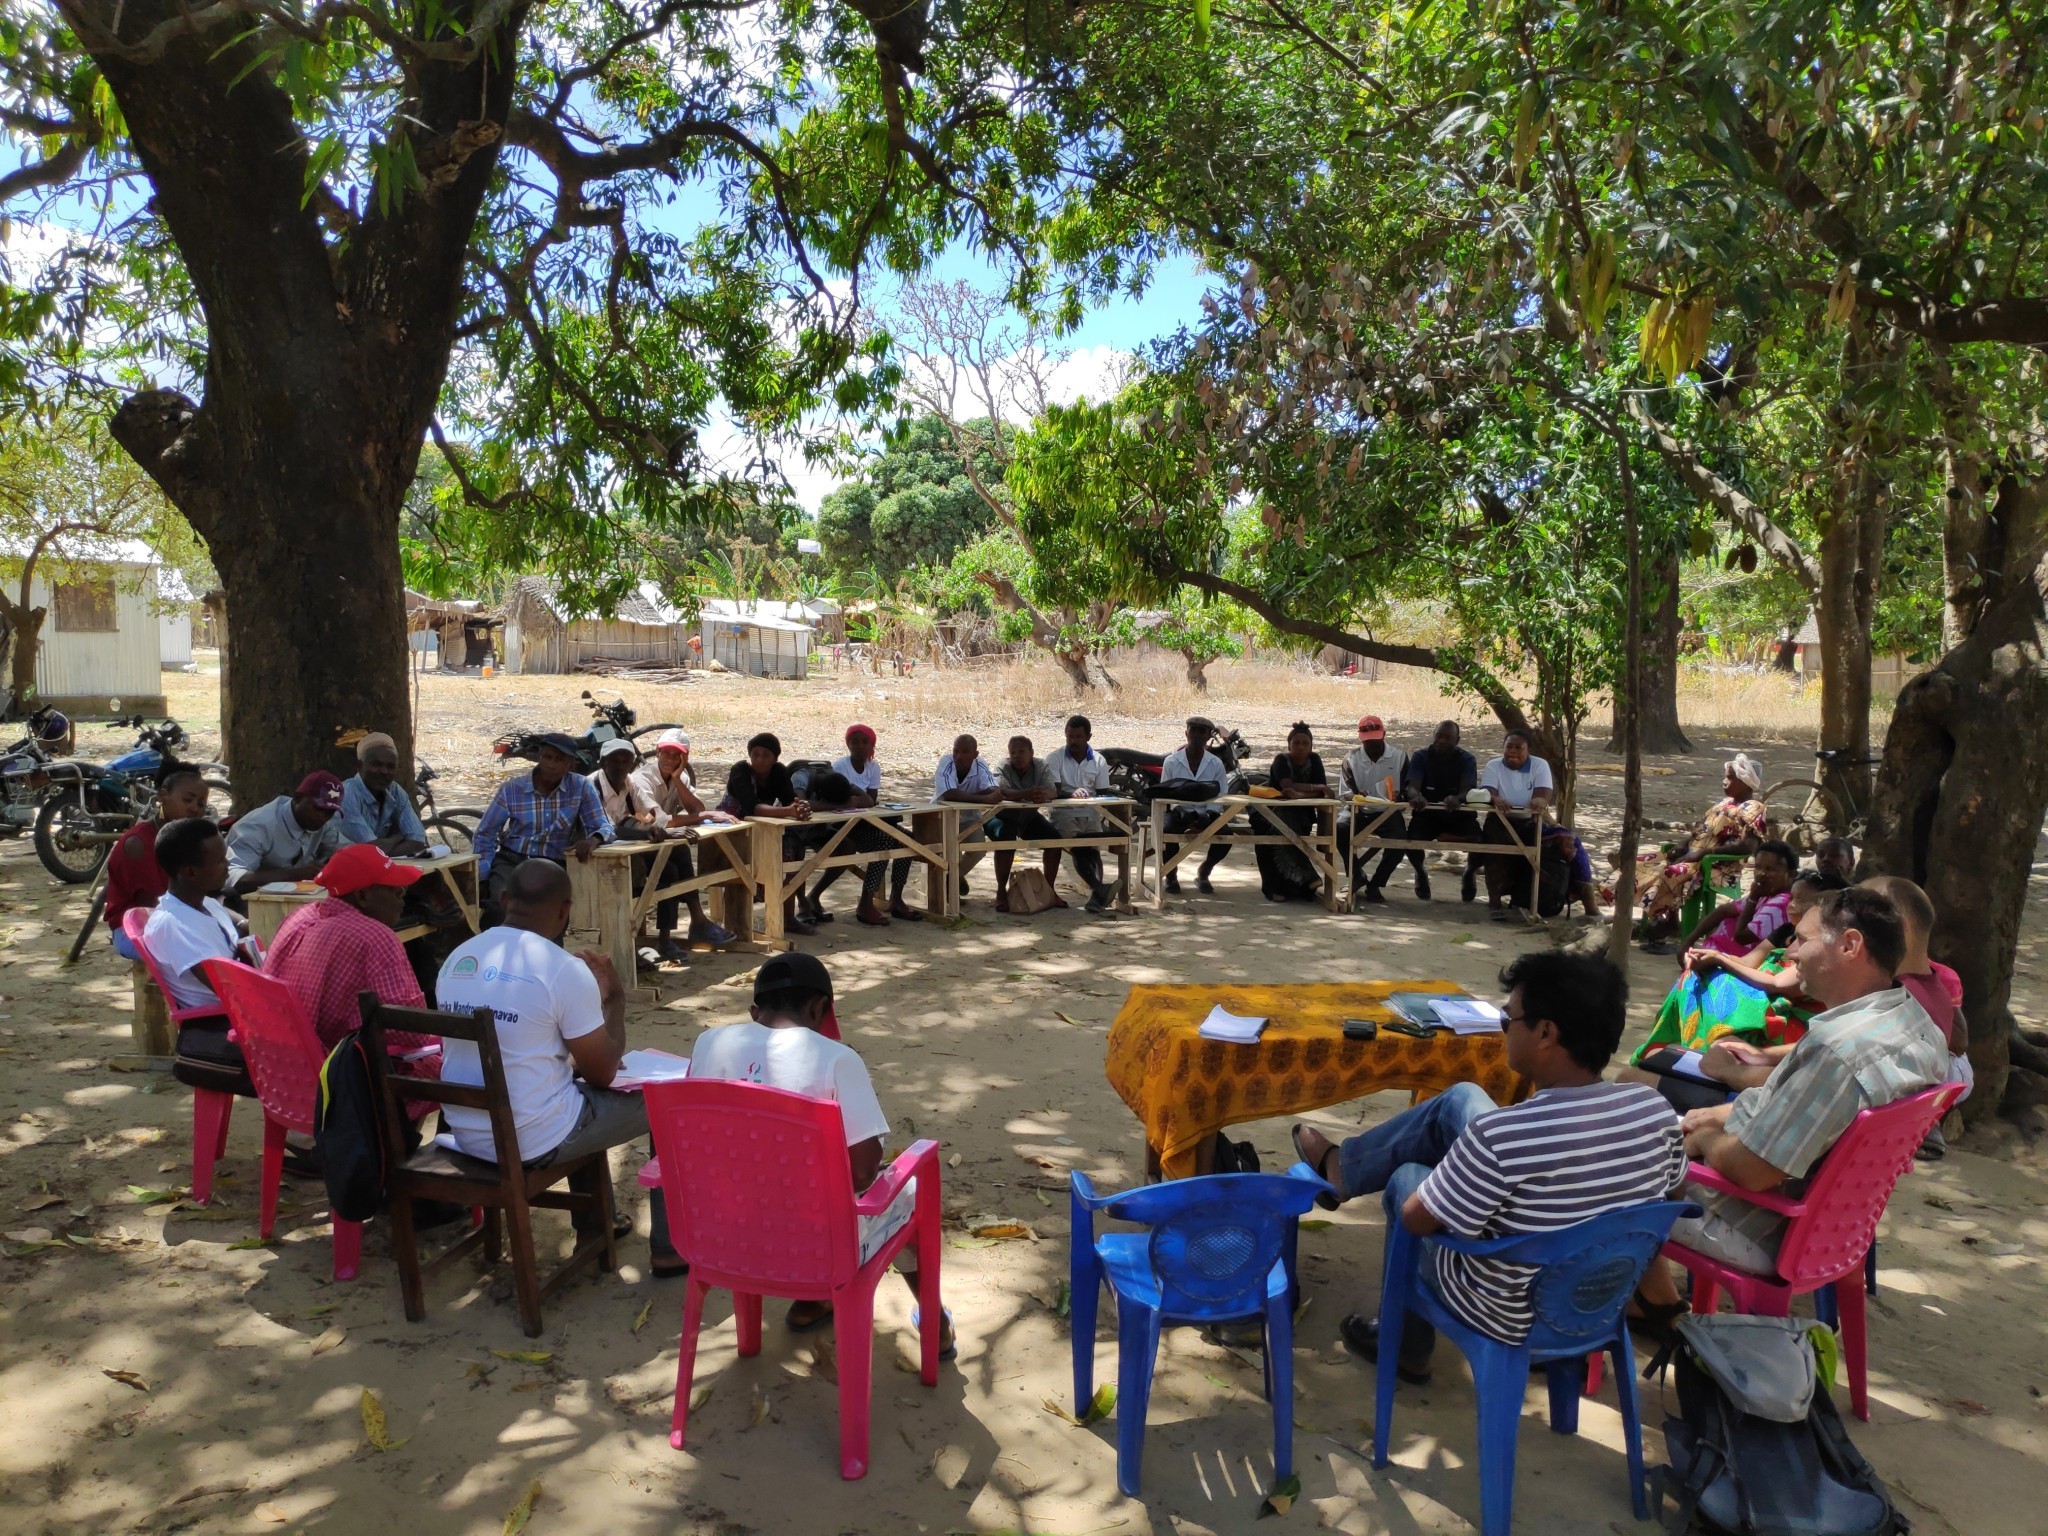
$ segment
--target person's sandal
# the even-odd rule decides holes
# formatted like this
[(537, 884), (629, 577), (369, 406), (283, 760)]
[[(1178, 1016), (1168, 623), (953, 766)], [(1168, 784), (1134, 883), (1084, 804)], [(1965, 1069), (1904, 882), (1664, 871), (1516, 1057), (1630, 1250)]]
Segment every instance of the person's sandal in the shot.
[(1675, 1335), (1674, 1328), (1676, 1321), (1691, 1309), (1684, 1297), (1672, 1303), (1654, 1304), (1645, 1301), (1639, 1287), (1631, 1299), (1632, 1307), (1641, 1315), (1625, 1317), (1626, 1326), (1632, 1335), (1659, 1346), (1671, 1341)]
[[(785, 1327), (792, 1333), (803, 1334), (812, 1332), (832, 1322), (833, 1310), (830, 1302), (798, 1301), (792, 1303), (785, 1317)], [(798, 1318), (798, 1309), (807, 1306), (817, 1308), (815, 1313), (803, 1319)]]
[[(950, 1309), (942, 1306), (942, 1324), (938, 1357), (941, 1362), (950, 1362), (957, 1357), (957, 1339), (955, 1334), (953, 1314)], [(914, 1304), (910, 1319), (913, 1330), (920, 1330), (921, 1309)]]
[[(1290, 1136), (1298, 1158), (1312, 1167), (1316, 1173), (1335, 1188), (1335, 1180), (1330, 1180), (1324, 1168), (1311, 1162), (1302, 1146), (1301, 1134), (1307, 1127), (1297, 1125), (1291, 1128)], [(1338, 1210), (1340, 1201), (1331, 1194), (1318, 1194), (1315, 1198), (1316, 1206), (1326, 1210)], [(1326, 1165), (1329, 1156), (1339, 1150), (1332, 1144), (1326, 1149), (1323, 1160)]]

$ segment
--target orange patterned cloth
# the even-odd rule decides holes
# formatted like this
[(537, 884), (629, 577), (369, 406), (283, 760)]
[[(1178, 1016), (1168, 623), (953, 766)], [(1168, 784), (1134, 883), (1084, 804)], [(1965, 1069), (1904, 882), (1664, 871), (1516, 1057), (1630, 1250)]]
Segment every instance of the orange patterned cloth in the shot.
[[(1284, 985), (1134, 985), (1109, 1031), (1106, 1070), (1109, 1082), (1142, 1122), (1148, 1146), (1158, 1155), (1166, 1179), (1193, 1175), (1199, 1147), (1214, 1133), (1233, 1123), (1296, 1114), (1386, 1089), (1406, 1088), (1433, 1095), (1462, 1080), (1475, 1082), (1500, 1104), (1518, 1102), (1530, 1093), (1529, 1082), (1508, 1068), (1502, 1036), (1438, 1033), (1425, 1040), (1384, 1030), (1394, 1016), (1384, 1000), (1395, 992), (1463, 992), (1453, 982), (1428, 980)], [(1235, 1014), (1269, 1019), (1257, 1044), (1241, 1045), (1200, 1038), (1199, 1025), (1217, 1004)], [(1384, 1027), (1373, 1041), (1345, 1039), (1341, 1024), (1346, 1018), (1371, 1019)]]

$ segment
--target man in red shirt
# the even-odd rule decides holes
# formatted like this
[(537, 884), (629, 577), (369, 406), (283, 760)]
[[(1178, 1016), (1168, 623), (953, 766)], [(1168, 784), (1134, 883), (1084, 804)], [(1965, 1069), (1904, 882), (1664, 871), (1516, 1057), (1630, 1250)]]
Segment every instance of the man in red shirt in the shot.
[[(332, 856), (317, 878), (329, 898), (304, 905), (285, 920), (268, 949), (262, 969), (290, 987), (324, 1047), (329, 1050), (360, 1023), (358, 993), (368, 989), (389, 1005), (414, 1008), (425, 1007), (424, 993), (394, 930), (404, 905), (404, 891), (421, 877), (421, 869), (395, 863), (373, 843), (347, 845)], [(390, 1038), (394, 1048), (417, 1049), (434, 1043), (434, 1037), (393, 1034)]]
[(208, 788), (197, 769), (173, 765), (159, 781), (156, 806), (152, 816), (137, 822), (112, 846), (107, 865), (105, 916), (116, 953), (129, 960), (138, 959), (122, 928), (125, 915), (131, 908), (153, 908), (168, 890), (168, 877), (154, 857), (157, 828), (173, 821), (207, 814)]

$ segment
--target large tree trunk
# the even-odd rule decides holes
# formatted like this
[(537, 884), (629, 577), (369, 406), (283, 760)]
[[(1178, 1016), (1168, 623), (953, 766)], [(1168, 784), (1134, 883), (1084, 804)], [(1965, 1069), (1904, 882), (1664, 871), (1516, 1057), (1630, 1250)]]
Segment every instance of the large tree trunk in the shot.
[(493, 14), (487, 39), (473, 58), (412, 61), (401, 157), (423, 173), (415, 186), (374, 188), (361, 214), (308, 196), (310, 146), (268, 71), (274, 40), (232, 9), (171, 35), (160, 53), (127, 44), (188, 14), (180, 0), (130, 0), (103, 12), (90, 0), (60, 0), (90, 39), (118, 31), (121, 43), (94, 50), (204, 314), (207, 349), (203, 400), (151, 389), (123, 404), (111, 431), (204, 538), (234, 614), (226, 655), (238, 705), (223, 725), (239, 810), (288, 791), (309, 768), (352, 766), (334, 738), (353, 727), (387, 730), (408, 765), (412, 741), (397, 519), (450, 357), (468, 250), (509, 110), (523, 3)]
[(16, 707), (22, 708), (34, 697), (36, 688), (36, 664), (41, 629), (46, 617), (46, 609), (22, 606), (0, 593), (0, 611), (3, 611), (9, 645), (9, 681)]
[[(1646, 593), (1658, 596), (1654, 612), (1646, 612), (1639, 664), (1642, 694), (1636, 705), (1641, 753), (1657, 755), (1688, 754), (1693, 748), (1680, 723), (1677, 696), (1679, 641), (1682, 629), (1679, 601), (1679, 560), (1676, 545), (1660, 543), (1655, 561), (1644, 572)], [(1611, 752), (1625, 752), (1624, 690), (1615, 690), (1612, 735), (1606, 749)]]
[(1926, 888), (1938, 915), (1931, 953), (1962, 977), (1977, 1087), (1963, 1108), (1967, 1121), (1978, 1122), (1999, 1109), (2009, 1063), (2008, 1044), (2014, 1023), (2009, 1004), (2018, 936), (2048, 797), (2048, 623), (2038, 589), (2030, 583), (2013, 591), (1985, 615), (1968, 639), (1903, 690), (1889, 731), (1870, 828), (1865, 868), (1908, 876)]

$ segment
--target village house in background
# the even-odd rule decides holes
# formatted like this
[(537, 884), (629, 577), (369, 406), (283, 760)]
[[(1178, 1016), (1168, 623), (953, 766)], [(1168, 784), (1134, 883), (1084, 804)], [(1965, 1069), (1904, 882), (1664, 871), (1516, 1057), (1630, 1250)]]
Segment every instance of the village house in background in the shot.
[(743, 675), (801, 679), (808, 675), (812, 646), (843, 641), (845, 617), (839, 604), (831, 599), (815, 598), (792, 602), (763, 599), (706, 599), (699, 612), (699, 634), (703, 658)]
[(434, 599), (407, 588), (405, 595), (410, 649), (424, 658), (431, 656), (441, 671), (480, 669), (486, 662), (501, 659), (498, 633), (505, 621), (479, 601), (459, 599)]
[[(167, 639), (182, 656), (169, 665), (189, 664), (191, 644), (190, 596), (176, 573), (163, 571), (157, 554), (139, 540), (111, 540), (98, 543), (92, 557), (53, 561), (45, 551), (28, 578), (27, 607), (45, 611), (36, 640), (34, 676), (37, 700), (83, 719), (138, 713), (162, 715), (166, 706), (161, 676)], [(0, 570), (11, 602), (20, 600), (22, 549), (0, 549)], [(16, 636), (6, 637), (10, 657)]]
[[(1873, 651), (1871, 657), (1871, 697), (1877, 700), (1891, 700), (1900, 692), (1908, 681), (1927, 669), (1928, 664), (1911, 661), (1903, 650)], [(1821, 639), (1817, 618), (1809, 613), (1803, 625), (1791, 638), (1793, 666), (1803, 681), (1817, 684), (1822, 672), (1822, 654)]]
[(622, 599), (608, 615), (570, 613), (551, 583), (540, 577), (525, 577), (515, 583), (503, 606), (502, 666), (510, 674), (569, 674), (596, 662), (682, 667), (690, 655), (691, 627), (651, 582)]

